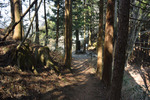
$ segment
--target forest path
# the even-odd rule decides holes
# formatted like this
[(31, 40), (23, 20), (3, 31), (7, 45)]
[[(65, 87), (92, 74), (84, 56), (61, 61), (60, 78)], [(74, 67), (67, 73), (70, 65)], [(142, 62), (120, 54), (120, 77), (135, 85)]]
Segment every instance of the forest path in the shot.
[(96, 72), (94, 67), (91, 64), (92, 58), (91, 60), (91, 55), (83, 54), (79, 55), (73, 55), (73, 60), (72, 64), (73, 70), (75, 73), (74, 73), (76, 78), (79, 79), (78, 85), (79, 83), (79, 85), (74, 88), (74, 91), (72, 91), (74, 94), (73, 98), (70, 100), (105, 100), (106, 94), (104, 90), (104, 86), (100, 80), (96, 78), (95, 73)]
[[(96, 67), (96, 65), (95, 65), (91, 65), (96, 63), (96, 58), (93, 57), (93, 61), (91, 58), (91, 54), (79, 54), (77, 55), (73, 54), (72, 61), (72, 71), (74, 72), (67, 71), (58, 76), (53, 70), (49, 70), (49, 69), (41, 71), (37, 75), (29, 71), (22, 71), (16, 66), (15, 66), (4, 64), (6, 62), (0, 62), (0, 65), (4, 67), (0, 67), (0, 100), (10, 100), (8, 99), (15, 100), (105, 100), (106, 94), (106, 90), (104, 86), (100, 80), (96, 78), (95, 74), (95, 70), (94, 66)], [(4, 59), (5, 58), (1, 55), (0, 54), (0, 58), (4, 58), (0, 60), (0, 61)], [(2, 51), (3, 48), (0, 49)]]
[(90, 61), (91, 63), (91, 56), (86, 54), (74, 55), (73, 53), (73, 57), (72, 64), (73, 73), (68, 73), (64, 75), (60, 76), (61, 82), (58, 83), (60, 84), (59, 88), (52, 89), (54, 90), (52, 91), (47, 93), (41, 97), (41, 100), (106, 100), (106, 91), (104, 86), (100, 80), (96, 78), (95, 73), (95, 68), (91, 66)]

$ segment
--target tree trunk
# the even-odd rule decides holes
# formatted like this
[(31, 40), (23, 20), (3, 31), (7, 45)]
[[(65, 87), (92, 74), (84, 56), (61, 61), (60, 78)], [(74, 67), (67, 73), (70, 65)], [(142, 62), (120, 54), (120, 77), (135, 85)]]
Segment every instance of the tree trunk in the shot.
[[(20, 0), (14, 0), (14, 6), (15, 10), (14, 8), (15, 12), (15, 22), (18, 22), (20, 20), (21, 16), (20, 10), (21, 8), (21, 4)], [(21, 22), (16, 25), (13, 37), (14, 40), (21, 40), (22, 38), (22, 26)]]
[(45, 24), (46, 36), (45, 42), (45, 46), (47, 46), (48, 42), (48, 31), (47, 22), (46, 9), (46, 5), (45, 0), (44, 1), (44, 12)]
[(65, 53), (64, 62), (66, 67), (70, 69), (71, 67), (72, 53), (72, 1), (70, 0), (65, 0)]
[(114, 64), (113, 76), (111, 88), (110, 93), (111, 93), (110, 96), (109, 100), (120, 100), (121, 95), (121, 91), (123, 79), (124, 69), (126, 61), (126, 51), (128, 35), (129, 18), (130, 1), (131, 0), (121, 0), (119, 4), (119, 14), (118, 31), (118, 35), (115, 53)]
[(92, 43), (91, 40), (91, 34), (92, 36), (91, 31), (91, 26), (90, 24), (89, 31), (89, 40), (88, 44), (90, 47)]
[[(19, 49), (23, 44), (28, 36), (33, 22), (34, 20), (34, 16), (35, 18), (36, 14), (38, 11), (42, 2), (42, 0), (40, 0), (39, 5), (35, 11), (35, 14), (33, 16), (30, 24), (26, 34), (22, 41), (21, 42), (17, 47), (18, 51)], [(35, 0), (30, 6), (27, 10), (23, 15), (22, 17), (26, 15), (29, 10), (32, 5), (33, 7), (33, 4), (37, 1)], [(15, 27), (15, 26), (16, 25), (12, 26)], [(21, 20), (21, 19), (20, 18), (20, 20)], [(19, 20), (19, 22), (20, 22), (20, 21)]]
[[(92, 42), (91, 38), (92, 34), (92, 9), (89, 11), (90, 22), (89, 29), (89, 38), (88, 45), (91, 46), (92, 44), (91, 40)], [(92, 8), (92, 5), (91, 3), (90, 8)]]
[(103, 0), (100, 0), (100, 4), (99, 9), (100, 13), (99, 14), (99, 30), (97, 42), (97, 52), (98, 50), (97, 55), (98, 53), (97, 62), (97, 72), (96, 72), (98, 77), (99, 77), (101, 81), (102, 77), (102, 64), (103, 66), (102, 61), (103, 59), (102, 54), (103, 40), (102, 35), (103, 37)]
[(59, 4), (59, 0), (57, 2), (57, 23), (56, 36), (56, 49), (58, 49), (58, 44), (59, 32), (59, 9), (60, 5)]
[[(86, 35), (85, 37), (86, 33), (85, 34), (86, 31), (86, 27), (85, 22), (86, 24), (86, 19), (85, 10), (84, 12), (84, 45), (83, 52), (86, 53)], [(85, 0), (84, 1), (84, 10), (85, 8)]]
[[(29, 9), (29, 19), (31, 22), (31, 14)], [(31, 0), (29, 0), (29, 7), (31, 4)], [(33, 23), (31, 27), (32, 27), (32, 35), (33, 33)]]
[(76, 54), (77, 54), (79, 50), (80, 52), (80, 45), (79, 36), (79, 32), (77, 28), (75, 34), (76, 32)]
[(70, 0), (69, 1), (69, 6), (70, 4), (69, 9), (70, 13), (69, 18), (70, 22), (69, 20), (70, 24), (69, 22), (69, 44), (70, 42), (69, 47), (69, 51), (70, 55), (69, 53), (70, 57), (69, 55), (70, 59), (70, 65), (71, 67), (72, 55), (72, 2), (74, 1)]
[[(22, 37), (24, 37), (24, 33), (23, 26), (23, 21), (21, 21), (21, 33)], [(22, 2), (24, 1), (20, 0), (20, 13), (22, 17)], [(21, 17), (20, 16), (20, 18), (21, 18)]]
[(105, 34), (104, 49), (104, 63), (103, 74), (102, 79), (106, 86), (109, 87), (111, 83), (112, 66), (112, 62), (113, 46), (113, 40), (114, 26), (113, 28), (114, 24), (114, 8), (115, 0), (108, 0), (107, 2), (107, 6), (106, 19)]
[[(38, 45), (39, 43), (39, 28), (38, 24), (39, 26), (38, 21), (38, 11), (36, 14), (36, 34), (35, 41)], [(38, 0), (37, 0), (35, 4), (35, 12), (38, 6)]]

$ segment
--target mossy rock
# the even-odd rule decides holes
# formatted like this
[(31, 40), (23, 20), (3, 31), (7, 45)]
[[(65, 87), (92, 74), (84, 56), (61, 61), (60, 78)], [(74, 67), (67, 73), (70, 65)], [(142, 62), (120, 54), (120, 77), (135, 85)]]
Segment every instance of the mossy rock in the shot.
[(26, 44), (24, 45), (20, 48), (18, 48), (20, 49), (16, 51), (16, 59), (18, 67), (24, 71), (24, 70), (28, 70), (32, 71), (32, 67), (35, 66), (35, 59), (32, 53), (29, 48), (29, 45)]
[(50, 56), (49, 52), (50, 54), (50, 52), (49, 48), (46, 46), (35, 46), (37, 47), (33, 47), (33, 52), (35, 56), (36, 62), (38, 65), (41, 65), (45, 68), (54, 69), (58, 74), (60, 72), (59, 68), (55, 62), (54, 62)]
[(25, 43), (24, 45), (19, 48), (19, 50), (16, 50), (16, 54), (14, 55), (16, 55), (15, 59), (17, 60), (15, 60), (19, 68), (24, 71), (31, 71), (35, 73), (36, 74), (41, 71), (41, 70), (46, 68), (55, 70), (58, 74), (60, 71), (58, 66), (59, 65), (55, 63), (50, 56), (49, 52), (50, 54), (50, 52), (49, 48), (45, 46), (44, 47), (42, 46), (35, 46), (33, 47), (28, 44)]

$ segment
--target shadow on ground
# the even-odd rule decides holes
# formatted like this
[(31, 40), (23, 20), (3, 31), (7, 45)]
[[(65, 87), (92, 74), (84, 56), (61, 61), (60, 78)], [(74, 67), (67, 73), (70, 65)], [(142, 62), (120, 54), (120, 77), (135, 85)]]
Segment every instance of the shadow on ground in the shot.
[[(73, 73), (71, 73), (65, 72), (67, 73), (60, 76), (56, 76), (55, 72), (51, 72), (50, 70), (44, 71), (37, 75), (32, 74), (34, 73), (26, 72), (22, 72), (18, 70), (13, 67), (10, 67), (0, 68), (0, 75), (1, 73), (0, 80), (0, 98), (3, 100), (106, 100), (107, 94), (108, 92), (105, 87), (103, 83), (96, 78), (95, 73), (95, 66), (92, 66), (92, 62), (90, 58), (85, 55), (74, 56), (72, 65), (73, 67)], [(130, 75), (129, 70), (126, 70), (124, 78), (122, 93), (122, 100), (149, 100), (147, 92), (143, 90), (143, 89), (136, 81), (133, 76)]]

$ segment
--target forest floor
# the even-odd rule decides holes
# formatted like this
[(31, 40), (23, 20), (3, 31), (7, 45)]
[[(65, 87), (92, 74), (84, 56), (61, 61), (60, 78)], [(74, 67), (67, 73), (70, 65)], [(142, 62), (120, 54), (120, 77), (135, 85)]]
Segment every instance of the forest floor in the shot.
[[(31, 72), (23, 72), (16, 66), (11, 66), (11, 65), (0, 67), (0, 98), (5, 100), (10, 99), (17, 100), (15, 99), (22, 100), (93, 100), (91, 99), (96, 100), (102, 99), (100, 100), (105, 100), (106, 95), (106, 91), (105, 87), (102, 82), (97, 79), (95, 75), (95, 69), (91, 64), (91, 55), (84, 54), (81, 54), (77, 55), (73, 55), (72, 68), (72, 74), (68, 71), (65, 72), (58, 76), (55, 72), (51, 70), (47, 70), (40, 73), (36, 75)], [(2, 66), (2, 61), (1, 64)]]
[[(22, 71), (16, 66), (9, 65), (5, 65), (9, 60), (4, 58), (7, 56), (0, 55), (0, 100), (33, 100), (106, 100), (107, 94), (108, 92), (103, 83), (95, 76), (96, 68), (96, 58), (95, 56), (91, 56), (92, 52), (91, 54), (73, 54), (72, 65), (73, 72), (67, 71), (63, 72), (62, 74), (58, 76), (53, 70), (44, 70), (37, 74), (35, 74), (29, 71)], [(124, 78), (122, 93), (122, 100), (149, 100), (150, 94), (149, 92), (150, 88), (150, 74), (149, 76), (150, 70), (150, 64), (148, 60), (146, 64), (141, 64), (136, 61), (131, 61), (127, 66), (125, 69), (125, 73)], [(4, 48), (1, 44), (0, 49), (0, 54), (3, 54)], [(9, 46), (9, 43), (6, 45)]]

